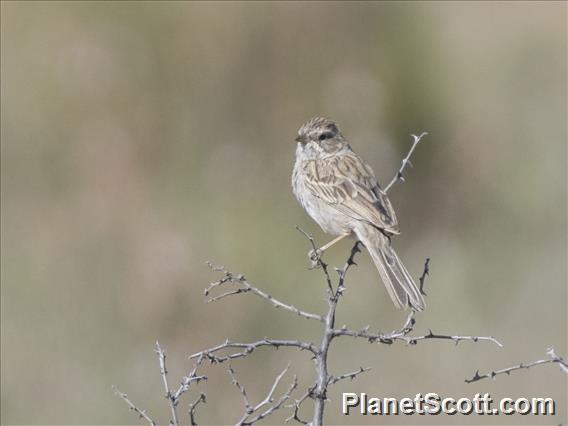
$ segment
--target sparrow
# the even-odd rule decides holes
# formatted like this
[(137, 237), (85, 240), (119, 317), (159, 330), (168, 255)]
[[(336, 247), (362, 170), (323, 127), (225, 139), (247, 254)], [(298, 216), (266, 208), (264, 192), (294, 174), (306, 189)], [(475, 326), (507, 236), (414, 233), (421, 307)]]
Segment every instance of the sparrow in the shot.
[(346, 237), (354, 237), (363, 244), (369, 253), (396, 308), (403, 309), (410, 307), (417, 311), (424, 311), (425, 302), (412, 277), (401, 261), (391, 245), (391, 238), (400, 233), (397, 219), (393, 207), (386, 194), (381, 188), (371, 167), (354, 152), (334, 121), (316, 116), (300, 127), (298, 132), (295, 162), (292, 175), (292, 183), (293, 193), (301, 205), (324, 232), (337, 238), (317, 250), (316, 256), (320, 256), (325, 250)]

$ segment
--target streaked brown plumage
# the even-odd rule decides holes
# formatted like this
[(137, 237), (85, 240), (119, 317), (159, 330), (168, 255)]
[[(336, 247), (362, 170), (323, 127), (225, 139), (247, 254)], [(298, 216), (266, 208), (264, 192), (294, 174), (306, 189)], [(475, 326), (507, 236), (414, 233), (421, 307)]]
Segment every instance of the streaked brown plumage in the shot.
[(310, 120), (300, 128), (297, 139), (296, 160), (292, 177), (292, 183), (294, 194), (300, 203), (325, 232), (336, 236), (353, 235), (363, 243), (369, 252), (376, 266), (390, 296), (397, 308), (405, 308), (409, 305), (421, 312), (424, 308), (424, 300), (412, 278), (391, 246), (390, 237), (400, 233), (394, 210), (386, 194), (381, 189), (372, 169), (353, 151), (341, 133), (336, 123), (328, 119), (318, 117)]

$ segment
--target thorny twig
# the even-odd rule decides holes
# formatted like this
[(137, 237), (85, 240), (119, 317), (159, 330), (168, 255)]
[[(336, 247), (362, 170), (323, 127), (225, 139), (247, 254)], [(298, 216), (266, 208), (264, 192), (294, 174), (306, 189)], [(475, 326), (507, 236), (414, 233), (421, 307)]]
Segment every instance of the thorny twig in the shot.
[(425, 291), (424, 292), (424, 287), (425, 277), (430, 274), (429, 273), (429, 266), (430, 258), (426, 258), (422, 275), (419, 278), (419, 290), (421, 294), (425, 296), (427, 295)]
[(398, 181), (405, 181), (403, 174), (404, 170), (408, 164), (412, 165), (410, 158), (414, 150), (418, 144), (424, 136), (428, 135), (428, 132), (424, 132), (418, 136), (412, 134), (413, 139), (413, 143), (406, 157), (401, 161), (401, 166), (389, 184), (385, 187), (384, 192), (387, 193), (392, 186)]
[[(333, 286), (331, 277), (328, 271), (328, 265), (322, 260), (321, 256), (316, 256), (315, 259), (311, 259), (312, 261), (312, 267), (309, 269), (317, 269), (321, 268), (325, 276), (328, 289), (328, 293), (333, 292)], [(317, 253), (318, 248), (312, 235), (311, 235), (298, 226), (295, 228), (306, 237), (310, 243), (312, 247), (314, 253)], [(323, 323), (323, 317), (322, 320)]]
[[(320, 315), (309, 313), (299, 309), (292, 305), (281, 302), (265, 292), (251, 285), (242, 274), (234, 274), (228, 271), (222, 266), (214, 266), (212, 263), (208, 262), (209, 267), (214, 271), (221, 272), (225, 275), (219, 280), (210, 284), (204, 291), (205, 295), (210, 298), (206, 301), (213, 302), (228, 296), (250, 292), (270, 302), (274, 307), (284, 309), (294, 313), (304, 318), (316, 320), (321, 322), (324, 320)], [(226, 292), (214, 297), (209, 297), (211, 290), (212, 290), (225, 284), (231, 284), (241, 286), (234, 290)]]
[(355, 266), (357, 265), (354, 259), (357, 253), (361, 251), (359, 247), (360, 243), (358, 240), (353, 246), (351, 250), (350, 254), (343, 268), (340, 269), (336, 268), (336, 272), (338, 273), (338, 282), (335, 293), (333, 296), (334, 301), (337, 305), (339, 298), (343, 293), (345, 289), (345, 280), (347, 272), (351, 266)]
[(435, 339), (450, 340), (454, 341), (456, 345), (462, 341), (470, 341), (474, 342), (483, 341), (490, 341), (502, 348), (503, 346), (498, 340), (491, 336), (470, 336), (454, 335), (436, 334), (429, 330), (427, 334), (416, 336), (406, 336), (407, 332), (400, 330), (385, 334), (380, 332), (374, 333), (369, 331), (369, 326), (368, 326), (360, 330), (352, 330), (345, 327), (333, 330), (334, 336), (347, 336), (366, 339), (370, 343), (393, 344), (396, 340), (401, 341), (409, 345), (414, 345), (423, 340)]
[[(232, 360), (237, 358), (246, 357), (256, 349), (265, 346), (273, 347), (277, 349), (280, 347), (295, 347), (301, 350), (305, 350), (310, 352), (315, 356), (317, 352), (317, 348), (312, 343), (295, 340), (281, 340), (265, 338), (256, 342), (248, 343), (234, 342), (226, 341), (222, 344), (191, 355), (189, 358), (192, 359), (203, 357), (212, 363), (221, 363)], [(214, 353), (230, 348), (241, 349), (241, 351), (235, 352), (225, 356), (218, 356)]]
[(166, 358), (165, 352), (160, 348), (159, 342), (156, 342), (156, 348), (155, 350), (158, 355), (160, 366), (160, 372), (165, 390), (166, 392), (165, 397), (168, 401), (170, 408), (172, 418), (171, 422), (173, 426), (178, 426), (179, 422), (177, 417), (176, 402), (169, 388), (167, 377), (167, 372), (165, 360)]
[(241, 385), (236, 376), (235, 372), (229, 364), (228, 372), (232, 379), (232, 384), (239, 390), (242, 395), (244, 402), (245, 408), (245, 412), (248, 414), (252, 413), (255, 410), (253, 410), (247, 395), (245, 388)]
[(299, 411), (303, 403), (309, 398), (313, 398), (313, 392), (315, 388), (315, 383), (313, 386), (309, 387), (303, 395), (299, 398), (295, 400), (293, 404), (289, 405), (290, 408), (294, 408), (292, 415), (285, 420), (285, 424), (287, 424), (291, 421), (295, 421), (301, 424), (306, 425), (310, 424), (310, 422), (304, 420), (299, 417)]
[(188, 391), (190, 387), (193, 382), (198, 383), (202, 380), (207, 380), (207, 377), (203, 375), (197, 375), (197, 370), (204, 358), (198, 358), (194, 365), (194, 367), (188, 375), (183, 377), (180, 385), (177, 391), (174, 393), (173, 398), (175, 405), (177, 405), (181, 396), (184, 392)]
[(471, 379), (466, 379), (465, 382), (470, 383), (489, 378), (493, 379), (497, 376), (503, 374), (510, 375), (511, 372), (516, 370), (527, 369), (540, 365), (544, 364), (555, 363), (559, 364), (561, 370), (568, 374), (568, 363), (561, 357), (556, 354), (556, 353), (553, 347), (547, 349), (547, 355), (550, 357), (547, 359), (542, 359), (538, 360), (528, 363), (523, 363), (510, 367), (498, 370), (492, 371), (486, 374), (480, 375), (478, 370)]
[(116, 395), (123, 399), (132, 411), (134, 411), (139, 417), (140, 418), (144, 418), (151, 426), (155, 426), (156, 425), (155, 421), (150, 418), (146, 411), (138, 408), (127, 396), (127, 394), (120, 392), (120, 390), (114, 386), (112, 386), (113, 389)]
[[(327, 367), (327, 362), (328, 354), (331, 343), (335, 336), (333, 331), (335, 324), (335, 317), (337, 305), (341, 296), (345, 290), (345, 278), (350, 267), (355, 264), (354, 257), (360, 251), (358, 240), (353, 246), (349, 256), (343, 268), (336, 270), (338, 274), (338, 283), (334, 290), (329, 278), (329, 274), (325, 271), (329, 287), (328, 296), (328, 310), (325, 316), (324, 328), (324, 332), (320, 346), (316, 356), (316, 364), (317, 376), (314, 390), (311, 392), (311, 396), (314, 400), (314, 411), (313, 424), (318, 426), (323, 424), (324, 405), (327, 399), (327, 389), (329, 385), (330, 377)], [(314, 245), (313, 239), (309, 238), (310, 242)]]
[[(288, 389), (279, 399), (275, 401), (274, 396), (275, 391), (282, 379), (289, 369), (289, 364), (276, 378), (270, 390), (264, 399), (254, 406), (251, 404), (244, 386), (239, 381), (234, 370), (229, 365), (228, 372), (231, 377), (233, 385), (239, 390), (243, 397), (245, 408), (242, 418), (235, 424), (245, 426), (251, 425), (259, 421), (268, 416), (282, 407), (285, 401), (289, 399), (292, 393), (297, 388), (297, 379), (295, 375), (291, 384)], [(266, 409), (252, 417), (252, 414), (267, 406)]]
[(357, 376), (363, 373), (371, 370), (371, 368), (367, 367), (360, 367), (358, 370), (348, 373), (343, 374), (339, 376), (330, 376), (328, 381), (328, 385), (332, 385), (342, 380), (348, 379), (352, 380)]
[(197, 423), (195, 419), (195, 411), (197, 406), (201, 403), (206, 403), (206, 395), (202, 392), (199, 397), (192, 403), (190, 404), (189, 409), (190, 426), (197, 426)]
[[(371, 332), (369, 325), (360, 330), (353, 330), (344, 325), (339, 329), (332, 330), (334, 337), (347, 336), (366, 339), (371, 343), (392, 344), (396, 341), (401, 341), (409, 345), (416, 345), (420, 340), (439, 339), (450, 340), (454, 341), (456, 345), (460, 342), (467, 340), (475, 342), (482, 341), (491, 341), (500, 347), (504, 346), (498, 340), (491, 336), (464, 336), (456, 335), (436, 334), (429, 330), (427, 334), (416, 336), (409, 336), (409, 333), (413, 331), (416, 322), (415, 317), (415, 310), (410, 310), (402, 328), (389, 333)], [(424, 295), (423, 289), (425, 281), (425, 277), (429, 274), (429, 264), (430, 260), (428, 257), (424, 264), (423, 272), (419, 279), (420, 285), (420, 289)]]
[[(172, 419), (170, 423), (177, 426), (179, 423), (177, 412), (177, 408), (181, 396), (187, 391), (193, 383), (198, 383), (202, 380), (207, 380), (207, 376), (197, 375), (197, 370), (204, 358), (199, 356), (193, 368), (188, 375), (183, 377), (180, 385), (175, 394), (170, 390), (167, 377), (166, 356), (165, 352), (161, 347), (157, 341), (155, 352), (157, 353), (160, 367), (160, 373), (166, 393), (165, 397), (168, 401)], [(138, 408), (127, 398), (126, 394), (120, 392), (117, 388), (113, 386), (116, 395), (122, 398), (134, 412), (138, 414), (140, 418), (143, 418), (152, 425), (156, 424), (146, 413), (145, 411)], [(190, 406), (190, 420), (194, 422), (194, 411), (199, 402), (197, 401)], [(205, 394), (200, 397), (205, 403)]]

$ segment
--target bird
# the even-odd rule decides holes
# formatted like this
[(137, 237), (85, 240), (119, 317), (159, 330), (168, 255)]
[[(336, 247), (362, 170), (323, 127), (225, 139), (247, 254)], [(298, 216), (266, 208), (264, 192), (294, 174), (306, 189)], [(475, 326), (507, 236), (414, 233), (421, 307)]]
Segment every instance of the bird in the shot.
[(354, 237), (363, 244), (369, 253), (396, 308), (402, 309), (410, 308), (416, 311), (423, 311), (425, 307), (424, 299), (414, 280), (396, 253), (391, 244), (392, 237), (400, 234), (399, 225), (393, 207), (385, 192), (381, 188), (372, 168), (359, 156), (353, 150), (341, 132), (337, 123), (327, 118), (314, 117), (301, 126), (295, 139), (297, 143), (292, 178), (293, 193), (300, 204), (325, 233), (337, 237), (317, 250), (311, 252), (311, 256), (319, 257), (334, 244), (347, 237)]

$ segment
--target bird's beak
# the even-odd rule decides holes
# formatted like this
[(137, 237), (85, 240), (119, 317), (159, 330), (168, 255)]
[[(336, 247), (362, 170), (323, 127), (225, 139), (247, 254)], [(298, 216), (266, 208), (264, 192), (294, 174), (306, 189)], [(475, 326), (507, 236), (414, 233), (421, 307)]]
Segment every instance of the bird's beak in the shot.
[(297, 136), (295, 139), (296, 142), (304, 143), (306, 142), (305, 137), (301, 136)]

